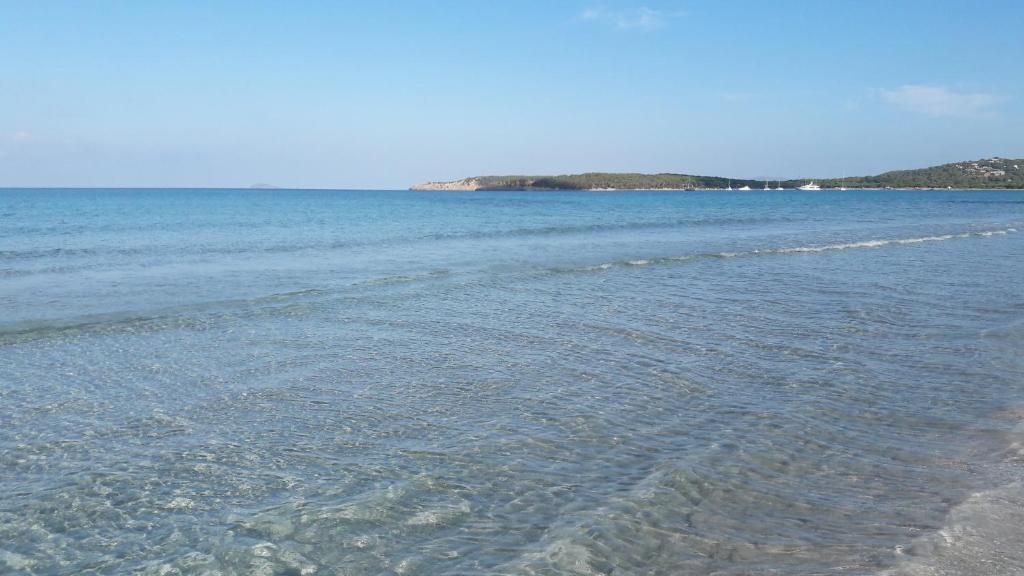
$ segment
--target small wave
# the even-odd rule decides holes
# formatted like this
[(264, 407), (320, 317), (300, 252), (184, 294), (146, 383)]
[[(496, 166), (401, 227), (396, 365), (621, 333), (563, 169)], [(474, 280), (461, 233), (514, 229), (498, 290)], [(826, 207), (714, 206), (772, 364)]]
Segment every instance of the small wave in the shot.
[(63, 247), (17, 249), (0, 250), (0, 260), (28, 260), (54, 258), (65, 258), (88, 257), (112, 255), (121, 256), (131, 256), (145, 253), (148, 248), (138, 247), (110, 246), (112, 247), (83, 247), (79, 248)]
[(326, 291), (318, 289), (306, 289), (245, 299), (237, 299), (207, 302), (158, 309), (147, 312), (115, 312), (82, 316), (65, 320), (24, 320), (0, 325), (0, 345), (42, 338), (53, 335), (97, 332), (132, 331), (144, 331), (171, 328), (185, 328), (205, 326), (207, 322), (222, 314), (214, 314), (208, 318), (197, 315), (210, 310), (221, 310), (232, 307), (255, 307), (268, 306), (274, 309), (291, 310), (288, 306), (294, 300), (322, 295)]
[(588, 272), (606, 270), (617, 267), (631, 267), (687, 261), (701, 259), (727, 258), (826, 252), (854, 249), (866, 249), (879, 248), (892, 245), (907, 245), (979, 237), (988, 237), (1004, 235), (1017, 232), (1017, 228), (1009, 227), (1001, 229), (909, 238), (889, 239), (875, 239), (855, 242), (775, 248), (734, 251), (711, 252), (663, 257), (624, 260), (568, 269), (553, 269), (554, 272)]
[(401, 245), (426, 241), (456, 241), (540, 237), (623, 231), (668, 229), (682, 227), (765, 224), (791, 222), (793, 218), (732, 217), (728, 218), (699, 218), (614, 222), (579, 225), (562, 225), (526, 227), (501, 230), (440, 232), (423, 235), (404, 235), (375, 239), (341, 239), (329, 240), (299, 239), (281, 243), (272, 243), (236, 245), (220, 245), (205, 243), (178, 245), (151, 245), (131, 247), (117, 246), (31, 248), (12, 250), (0, 250), (0, 260), (14, 261), (56, 260), (62, 262), (75, 259), (86, 259), (84, 264), (51, 266), (5, 272), (4, 276), (26, 276), (40, 274), (62, 274), (111, 266), (110, 256), (126, 257), (144, 255), (155, 257), (179, 258), (182, 254), (203, 257), (273, 254), (286, 254)]
[(375, 278), (363, 281), (356, 282), (353, 286), (375, 286), (406, 283), (448, 276), (451, 273), (447, 270), (435, 270), (427, 273), (419, 274), (398, 275)]
[(673, 228), (683, 226), (714, 226), (776, 223), (792, 222), (792, 218), (735, 218), (682, 219), (655, 221), (643, 221), (608, 223), (599, 223), (584, 225), (569, 225), (538, 227), (528, 227), (503, 230), (457, 232), (436, 233), (424, 236), (423, 239), (434, 240), (460, 240), (510, 237), (549, 236), (635, 230)]
[(896, 546), (894, 552), (901, 560), (894, 569), (883, 572), (883, 576), (947, 576), (960, 575), (989, 576), (1019, 574), (1024, 570), (1024, 508), (1024, 485), (1017, 483), (991, 490), (976, 493), (950, 511), (942, 528), (915, 541), (907, 547)]
[(948, 200), (947, 202), (951, 203), (962, 204), (1024, 204), (1024, 200)]
[[(1024, 483), (1020, 482), (1022, 443), (1024, 439), (1024, 422), (1019, 421), (1008, 436), (1008, 443), (1000, 464), (992, 470), (996, 477), (1010, 479), (1008, 483), (973, 493), (949, 511), (941, 527), (914, 540), (907, 546), (896, 546), (894, 550), (897, 560), (895, 567), (882, 572), (882, 576), (950, 576), (968, 574), (975, 576), (992, 576), (1024, 573)], [(1005, 410), (1001, 415), (1019, 419), (1024, 413), (1019, 405)]]
[[(232, 317), (240, 310), (247, 310), (246, 314), (293, 314), (301, 311), (308, 303), (306, 299), (327, 295), (332, 291), (312, 288), (245, 298), (198, 302), (180, 306), (172, 306), (143, 311), (122, 311), (94, 314), (56, 320), (24, 320), (6, 323), (0, 322), (0, 346), (20, 342), (67, 334), (148, 331), (168, 329), (205, 327), (219, 318)], [(409, 283), (447, 277), (451, 271), (441, 269), (419, 274), (398, 275), (379, 277), (353, 283), (349, 287), (356, 288)]]

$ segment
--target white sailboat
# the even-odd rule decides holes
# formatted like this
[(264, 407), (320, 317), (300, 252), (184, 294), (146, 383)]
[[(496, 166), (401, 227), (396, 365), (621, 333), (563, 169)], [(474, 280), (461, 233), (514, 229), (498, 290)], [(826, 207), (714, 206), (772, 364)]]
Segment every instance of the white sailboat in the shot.
[(746, 185), (745, 185), (741, 187), (737, 190), (744, 191), (749, 191), (751, 190), (750, 186)]
[(810, 191), (820, 191), (821, 187), (812, 181), (802, 186), (798, 187), (799, 190)]
[(731, 179), (728, 179), (728, 181), (727, 190), (731, 191), (733, 190), (731, 186)]
[(847, 189), (845, 186), (845, 173), (844, 176), (842, 178), (840, 187), (838, 189), (841, 191), (846, 191)]
[(764, 191), (769, 191), (770, 189), (768, 181), (766, 180), (764, 184)]
[(781, 186), (781, 180), (778, 180), (777, 183), (777, 187), (774, 189), (780, 191), (785, 189)]

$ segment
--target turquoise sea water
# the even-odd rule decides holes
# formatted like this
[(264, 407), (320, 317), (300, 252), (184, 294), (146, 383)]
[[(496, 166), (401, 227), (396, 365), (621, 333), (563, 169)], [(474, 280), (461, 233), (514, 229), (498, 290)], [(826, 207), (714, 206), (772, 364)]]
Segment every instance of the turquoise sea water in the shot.
[(198, 190), (0, 190), (0, 574), (33, 574), (977, 574), (1024, 574), (1024, 192), (502, 193)]

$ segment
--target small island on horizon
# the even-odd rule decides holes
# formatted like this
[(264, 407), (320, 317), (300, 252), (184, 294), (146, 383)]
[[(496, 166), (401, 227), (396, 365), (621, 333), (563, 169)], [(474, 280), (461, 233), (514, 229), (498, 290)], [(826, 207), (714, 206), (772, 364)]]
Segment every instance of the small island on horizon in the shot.
[(877, 175), (841, 178), (773, 180), (733, 178), (670, 173), (649, 174), (596, 172), (570, 175), (527, 176), (523, 175), (491, 176), (479, 176), (450, 181), (428, 182), (411, 186), (410, 191), (542, 191), (575, 190), (584, 191), (641, 190), (713, 190), (730, 189), (769, 190), (797, 188), (813, 180), (822, 189), (873, 189), (896, 188), (935, 189), (1024, 189), (1024, 159), (992, 158), (959, 162), (919, 169), (891, 171)]

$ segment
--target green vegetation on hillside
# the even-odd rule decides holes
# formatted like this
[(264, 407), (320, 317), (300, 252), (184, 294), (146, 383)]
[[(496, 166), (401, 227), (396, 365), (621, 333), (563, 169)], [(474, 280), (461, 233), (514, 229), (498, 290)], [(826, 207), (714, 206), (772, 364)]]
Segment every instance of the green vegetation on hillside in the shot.
[(892, 171), (875, 176), (821, 180), (821, 186), (839, 186), (843, 181), (847, 187), (868, 188), (888, 187), (897, 188), (1024, 188), (1024, 159), (997, 158), (960, 162), (920, 169)]
[[(658, 174), (623, 173), (586, 173), (575, 175), (543, 176), (486, 176), (477, 178), (481, 189), (488, 190), (535, 189), (558, 190), (617, 189), (676, 189), (725, 188), (729, 182), (726, 178), (664, 173)], [(733, 187), (748, 185), (753, 187), (759, 181), (749, 180), (732, 180)]]
[[(647, 189), (722, 189), (730, 185), (735, 189), (745, 186), (755, 190), (765, 188), (765, 180), (739, 179), (669, 173), (651, 174), (629, 173), (585, 173), (573, 175), (543, 176), (483, 176), (450, 183), (431, 183), (421, 186), (425, 189), (533, 190), (596, 190), (605, 189), (624, 190)], [(893, 171), (874, 176), (825, 179), (813, 179), (823, 188), (836, 188), (843, 186), (850, 188), (1024, 188), (1024, 159), (995, 158), (961, 162), (920, 169)], [(795, 188), (808, 182), (812, 179), (782, 180), (781, 187)], [(774, 188), (781, 183), (770, 179), (767, 186)], [(454, 185), (446, 189), (437, 186)]]

